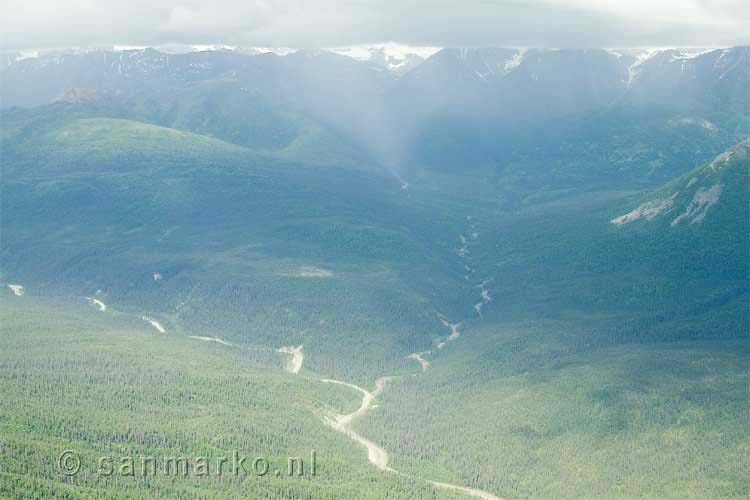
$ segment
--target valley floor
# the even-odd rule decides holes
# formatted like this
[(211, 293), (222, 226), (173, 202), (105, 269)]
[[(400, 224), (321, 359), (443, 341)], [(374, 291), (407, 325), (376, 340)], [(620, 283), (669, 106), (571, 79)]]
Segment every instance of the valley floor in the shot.
[[(42, 496), (69, 494), (87, 499), (115, 480), (121, 498), (150, 496), (149, 490), (183, 498), (213, 497), (290, 498), (294, 490), (314, 498), (559, 498), (742, 498), (748, 491), (747, 387), (750, 382), (747, 345), (725, 342), (612, 347), (581, 354), (572, 353), (527, 372), (513, 373), (506, 356), (517, 335), (535, 333), (531, 324), (491, 327), (475, 321), (451, 349), (439, 351), (428, 368), (378, 380), (372, 392), (347, 381), (326, 379), (292, 362), (301, 349), (275, 350), (259, 346), (234, 346), (219, 342), (191, 342), (185, 337), (161, 334), (137, 318), (108, 307), (107, 312), (75, 299), (44, 299), (27, 295), (0, 303), (0, 390), (2, 394), (0, 496), (12, 497), (35, 489)], [(286, 456), (308, 457), (313, 449), (317, 455), (316, 474), (299, 477), (271, 476), (224, 480), (218, 478), (128, 477), (104, 480), (93, 467), (99, 455), (220, 456), (236, 448), (266, 457), (273, 470), (284, 470)], [(72, 477), (61, 474), (54, 459), (64, 450), (74, 450), (83, 458), (84, 471)], [(278, 367), (284, 355), (288, 373)], [(519, 360), (529, 353), (509, 354)]]

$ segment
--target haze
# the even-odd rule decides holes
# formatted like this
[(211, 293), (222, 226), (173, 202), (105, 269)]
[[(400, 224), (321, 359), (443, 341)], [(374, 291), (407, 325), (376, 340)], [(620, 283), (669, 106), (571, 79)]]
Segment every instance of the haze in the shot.
[(683, 0), (645, 1), (533, 0), (526, 2), (510, 0), (475, 0), (460, 2), (416, 0), (347, 2), (330, 0), (303, 1), (291, 0), (272, 0), (207, 2), (187, 0), (115, 2), (111, 1), (8, 0), (0, 24), (2, 50), (95, 46), (130, 45), (160, 45), (177, 43), (309, 47), (339, 46), (391, 41), (414, 45), (447, 46), (610, 47), (677, 46), (736, 46), (748, 43), (750, 30), (750, 4), (740, 0)]

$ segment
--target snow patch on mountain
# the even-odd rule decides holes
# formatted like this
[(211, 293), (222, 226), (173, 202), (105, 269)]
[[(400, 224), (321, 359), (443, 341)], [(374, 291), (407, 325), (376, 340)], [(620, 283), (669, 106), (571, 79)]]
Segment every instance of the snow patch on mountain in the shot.
[(623, 57), (624, 55), (622, 51), (617, 49), (608, 48), (604, 48), (603, 50), (619, 59)]
[(512, 71), (519, 66), (523, 61), (524, 56), (527, 50), (526, 48), (519, 49), (505, 64), (504, 67), (505, 72), (507, 73)]
[(641, 51), (635, 53), (635, 60), (627, 69), (628, 74), (627, 85), (630, 86), (634, 80), (638, 77), (640, 71), (640, 67), (649, 60), (659, 54), (663, 50), (656, 49), (647, 50)]
[(113, 47), (113, 51), (115, 52), (132, 51), (140, 51), (144, 50), (149, 47), (145, 46), (125, 45), (114, 45)]
[(36, 59), (40, 57), (40, 52), (35, 50), (30, 50), (32, 51), (20, 51), (15, 57), (15, 61), (20, 61), (26, 59)]
[(253, 47), (249, 49), (257, 50), (259, 54), (266, 54), (270, 53), (274, 54), (278, 56), (285, 56), (296, 53), (297, 49), (289, 47)]
[(440, 47), (424, 46), (413, 46), (388, 42), (390, 43), (370, 44), (365, 44), (350, 46), (328, 48), (327, 50), (334, 53), (352, 58), (356, 60), (370, 62), (394, 72), (401, 73), (430, 57), (441, 49)]
[(683, 60), (687, 60), (694, 59), (705, 54), (721, 49), (715, 47), (709, 48), (691, 47), (689, 48), (679, 48), (673, 49), (675, 52), (672, 57), (672, 61)]
[(237, 46), (221, 45), (192, 45), (192, 51), (198, 52), (227, 51), (233, 51), (237, 49)]
[(656, 48), (630, 49), (604, 49), (608, 52), (618, 57), (622, 57), (628, 55), (636, 59), (627, 67), (628, 77), (626, 84), (629, 86), (638, 78), (642, 65), (657, 56), (664, 54), (672, 56), (665, 62), (670, 63), (678, 62), (682, 64), (682, 70), (684, 71), (686, 66), (686, 62), (697, 58), (705, 54), (718, 50), (717, 48), (693, 47), (686, 48), (672, 47), (660, 47)]

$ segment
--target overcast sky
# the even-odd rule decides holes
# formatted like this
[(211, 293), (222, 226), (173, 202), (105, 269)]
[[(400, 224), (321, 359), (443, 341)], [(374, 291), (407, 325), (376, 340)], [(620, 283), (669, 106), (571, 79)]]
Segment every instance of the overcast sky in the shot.
[(2, 0), (3, 14), (0, 18), (0, 49), (15, 49), (125, 45), (217, 44), (272, 47), (281, 46), (302, 48), (338, 46), (391, 41), (414, 45), (453, 46), (606, 47), (677, 46), (724, 46), (750, 44), (750, 0), (366, 0), (77, 0)]

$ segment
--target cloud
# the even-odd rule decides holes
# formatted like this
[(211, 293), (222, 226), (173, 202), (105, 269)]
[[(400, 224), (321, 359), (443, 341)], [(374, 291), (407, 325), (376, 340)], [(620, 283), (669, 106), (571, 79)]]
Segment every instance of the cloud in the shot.
[(0, 22), (0, 48), (7, 49), (126, 45), (158, 45), (178, 43), (308, 47), (337, 46), (392, 41), (416, 45), (461, 46), (611, 47), (616, 46), (702, 46), (750, 44), (750, 2), (743, 0), (465, 0), (253, 0), (246, 1), (148, 0), (113, 1), (109, 0), (6, 0)]

